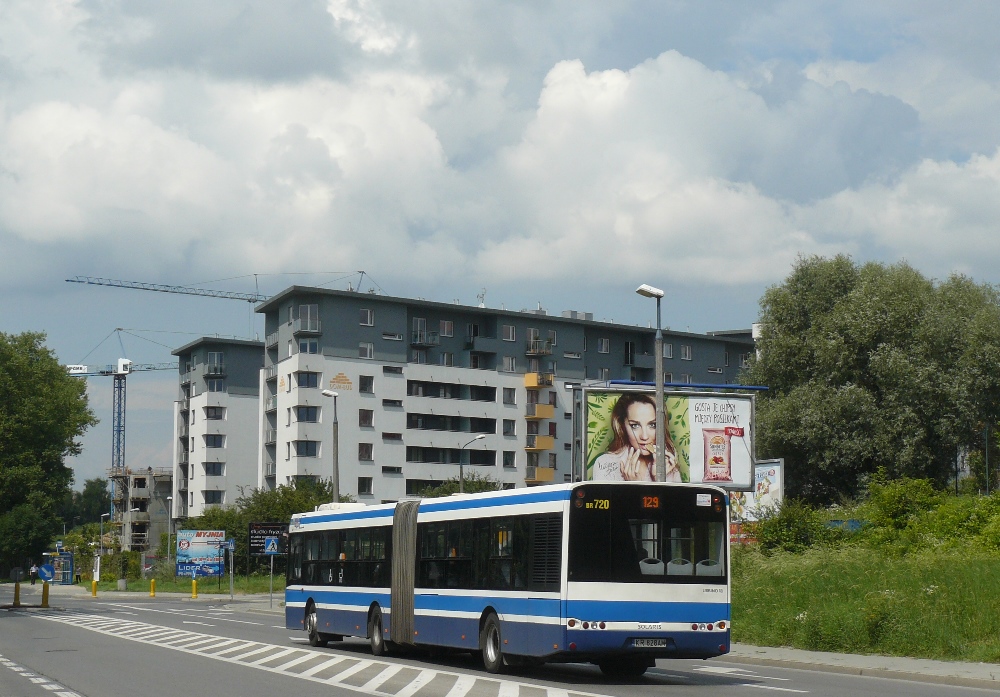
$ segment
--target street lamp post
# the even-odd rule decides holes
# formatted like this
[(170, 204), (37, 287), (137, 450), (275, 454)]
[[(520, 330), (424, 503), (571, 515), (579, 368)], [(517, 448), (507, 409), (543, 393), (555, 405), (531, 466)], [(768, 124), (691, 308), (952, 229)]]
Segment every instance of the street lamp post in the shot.
[(324, 389), (321, 394), (326, 397), (333, 397), (332, 442), (332, 496), (334, 504), (339, 502), (339, 427), (337, 411), (337, 398), (340, 394), (328, 389)]
[(167, 565), (168, 571), (171, 564), (171, 545), (172, 523), (172, 496), (167, 496), (167, 515), (168, 513), (167, 521), (168, 533), (167, 556)]
[(103, 543), (104, 541), (103, 532), (103, 528), (104, 518), (110, 517), (110, 513), (105, 513), (100, 515), (100, 549), (99, 556), (103, 556), (104, 552), (104, 547)]
[(460, 467), (459, 490), (459, 493), (464, 493), (464, 462), (463, 464), (464, 449), (469, 445), (477, 441), (485, 438), (487, 434), (479, 434), (463, 445), (460, 450), (460, 459), (459, 463)]
[(666, 479), (665, 442), (664, 387), (663, 356), (663, 341), (661, 317), (661, 300), (664, 295), (664, 291), (642, 283), (636, 290), (636, 293), (644, 297), (656, 298), (656, 308), (655, 361), (655, 367), (656, 435), (655, 474), (656, 481), (663, 483)]

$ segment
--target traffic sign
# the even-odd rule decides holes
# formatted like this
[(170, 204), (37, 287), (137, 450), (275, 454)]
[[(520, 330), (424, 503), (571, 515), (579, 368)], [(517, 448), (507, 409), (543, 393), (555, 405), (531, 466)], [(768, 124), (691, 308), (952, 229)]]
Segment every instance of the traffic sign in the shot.
[(278, 538), (276, 537), (265, 537), (264, 548), (264, 555), (275, 555), (280, 554)]
[(43, 581), (47, 582), (52, 580), (55, 575), (55, 571), (53, 565), (49, 564), (44, 564), (38, 568), (38, 572), (39, 578)]
[(23, 567), (15, 567), (11, 569), (10, 576), (11, 581), (18, 582), (25, 580), (25, 573)]
[(227, 540), (227, 548), (230, 552), (235, 551), (235, 538), (231, 538)]
[[(285, 540), (288, 530), (288, 524), (277, 522), (250, 522), (248, 532), (248, 554), (253, 555), (278, 554), (285, 554)], [(265, 552), (265, 539), (274, 537), (278, 539), (278, 552)]]

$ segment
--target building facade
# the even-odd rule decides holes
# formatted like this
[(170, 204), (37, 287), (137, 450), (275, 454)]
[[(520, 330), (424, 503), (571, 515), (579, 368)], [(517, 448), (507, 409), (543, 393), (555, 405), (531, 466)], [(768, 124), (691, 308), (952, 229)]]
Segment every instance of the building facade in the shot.
[[(260, 374), (258, 484), (269, 489), (303, 477), (328, 478), (332, 475), (333, 413), (337, 412), (340, 491), (362, 502), (393, 501), (458, 475), (459, 465), (514, 487), (572, 479), (572, 387), (615, 380), (653, 381), (655, 368), (654, 329), (594, 321), (588, 314), (569, 311), (553, 317), (540, 310), (519, 312), (342, 291), (293, 286), (258, 307), (265, 319), (264, 366)], [(662, 359), (666, 381), (681, 384), (735, 384), (741, 364), (754, 346), (748, 332), (721, 332), (711, 335), (665, 331)]]
[(261, 370), (264, 352), (263, 343), (256, 341), (204, 337), (171, 352), (179, 358), (179, 395), (175, 403), (172, 519), (202, 515), (210, 507), (231, 504), (239, 494), (239, 488), (258, 486), (259, 413)]

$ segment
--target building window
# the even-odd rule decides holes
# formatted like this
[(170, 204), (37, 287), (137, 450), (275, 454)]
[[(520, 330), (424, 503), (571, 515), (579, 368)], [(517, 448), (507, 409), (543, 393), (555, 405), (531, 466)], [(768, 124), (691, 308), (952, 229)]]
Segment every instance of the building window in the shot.
[(411, 362), (418, 364), (427, 364), (427, 349), (414, 349), (412, 356)]
[(747, 352), (742, 354), (740, 360), (740, 367), (745, 368), (749, 367), (751, 358), (751, 352)]
[(692, 378), (690, 374), (682, 374), (681, 377), (681, 383), (686, 384), (692, 384)]
[(564, 352), (564, 358), (573, 359), (581, 359), (583, 355), (579, 352)]
[(502, 457), (503, 467), (506, 468), (513, 468), (516, 466), (515, 459), (515, 451), (503, 451)]
[(319, 441), (305, 440), (297, 440), (293, 442), (294, 452), (296, 457), (319, 457)]
[(504, 341), (508, 341), (512, 342), (515, 341), (515, 329), (514, 325), (503, 325), (502, 330), (502, 338)]
[(692, 360), (692, 349), (691, 345), (684, 345), (682, 344), (680, 348), (680, 356), (681, 360)]
[(449, 320), (441, 320), (440, 323), (440, 329), (439, 327), (441, 337), (454, 337), (454, 322)]
[(707, 372), (715, 374), (722, 374), (723, 372), (723, 368), (721, 367), (709, 367), (708, 369), (707, 367)]
[(208, 392), (225, 392), (224, 380), (220, 379), (206, 379), (207, 389)]
[(454, 366), (454, 356), (452, 352), (441, 352), (439, 356), (439, 361), (440, 365), (445, 366)]
[(729, 367), (730, 363), (729, 352), (725, 350), (724, 355), (724, 367)]
[(673, 347), (672, 343), (663, 343), (663, 358), (669, 359), (673, 359)]
[(220, 504), (224, 503), (223, 491), (204, 491), (205, 505)]
[(207, 365), (214, 367), (217, 369), (224, 365), (224, 357), (222, 352), (208, 352), (207, 357)]
[[(205, 416), (206, 420), (224, 420), (225, 418), (226, 411), (225, 407), (211, 406), (209, 407), (205, 407)], [(192, 422), (193, 424), (194, 413), (192, 410)]]
[(358, 495), (373, 495), (373, 477), (358, 477)]
[(516, 392), (515, 388), (511, 388), (505, 387), (502, 393), (503, 404), (508, 405), (516, 405)]
[(220, 434), (207, 434), (205, 437), (206, 448), (225, 448), (225, 436)]
[(296, 385), (300, 388), (317, 388), (319, 385), (319, 373), (315, 372), (300, 371), (296, 373)]
[(664, 373), (664, 379), (665, 383), (672, 383), (673, 379), (672, 377), (672, 373)]
[(309, 340), (304, 340), (299, 340), (299, 352), (307, 354), (318, 354), (318, 340), (313, 339)]
[(401, 333), (383, 332), (381, 337), (385, 340), (398, 341), (402, 341), (403, 337)]
[(382, 432), (382, 437), (384, 440), (399, 441), (403, 441), (402, 433), (396, 432)]
[(366, 359), (374, 359), (374, 347), (373, 343), (369, 342), (359, 342), (359, 358)]
[(598, 353), (606, 354), (610, 353), (610, 339), (606, 338), (598, 338)]
[(359, 412), (359, 427), (373, 427), (374, 423), (374, 410), (360, 409)]
[(363, 394), (374, 394), (374, 376), (362, 375), (359, 378), (359, 392)]
[(597, 379), (605, 381), (610, 380), (610, 368), (597, 368)]
[(362, 308), (360, 311), (360, 326), (374, 326), (374, 312), (372, 309), (368, 309)]
[(511, 419), (503, 419), (502, 427), (504, 436), (512, 436), (516, 435), (516, 421)]
[(395, 366), (383, 365), (383, 374), (396, 374), (400, 375), (404, 372), (401, 366)]
[(557, 453), (548, 453), (549, 467), (555, 469), (557, 466)]
[(557, 361), (548, 361), (548, 372), (554, 376), (557, 372)]
[(548, 336), (551, 346), (557, 346), (557, 334), (556, 330), (548, 330)]
[(557, 422), (551, 420), (548, 425), (549, 435), (554, 438), (557, 437)]
[(516, 358), (512, 356), (504, 356), (504, 372), (516, 372)]
[(290, 357), (294, 355), (294, 342), (291, 340), (289, 340), (287, 346), (287, 355)]
[(539, 359), (535, 358), (529, 358), (527, 362), (527, 372), (532, 373), (536, 373), (540, 372), (540, 366)]
[(318, 407), (312, 406), (299, 406), (295, 408), (296, 416), (296, 421), (301, 422), (314, 423), (318, 422)]
[(359, 461), (373, 461), (373, 443), (359, 443), (358, 450), (358, 457)]
[(319, 321), (318, 304), (309, 304), (307, 305), (300, 305), (298, 309), (299, 313), (300, 326), (307, 331), (319, 331)]
[(403, 401), (400, 399), (383, 399), (382, 401), (383, 407), (394, 408), (403, 408)]
[(224, 463), (218, 462), (206, 462), (204, 464), (205, 476), (224, 476)]

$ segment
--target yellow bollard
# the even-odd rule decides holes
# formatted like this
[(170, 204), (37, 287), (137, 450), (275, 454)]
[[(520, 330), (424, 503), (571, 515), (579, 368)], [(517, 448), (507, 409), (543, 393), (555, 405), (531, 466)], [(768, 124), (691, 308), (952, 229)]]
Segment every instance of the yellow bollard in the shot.
[(156, 580), (155, 578), (150, 580), (150, 597), (155, 597), (155, 592)]
[(192, 599), (196, 599), (198, 597), (197, 588), (197, 580), (193, 578), (192, 581)]
[(14, 594), (13, 607), (20, 607), (20, 582), (15, 582), (14, 590)]
[(49, 584), (47, 581), (43, 581), (42, 595), (41, 608), (49, 608), (48, 597), (49, 599)]
[(91, 589), (91, 593), (92, 597), (96, 598), (97, 596), (98, 581), (95, 579), (96, 580), (92, 580)]

